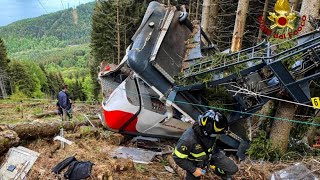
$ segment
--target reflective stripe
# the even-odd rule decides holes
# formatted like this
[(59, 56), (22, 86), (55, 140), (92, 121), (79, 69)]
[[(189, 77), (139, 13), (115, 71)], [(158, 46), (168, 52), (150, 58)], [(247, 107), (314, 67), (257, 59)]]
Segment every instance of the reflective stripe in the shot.
[(174, 153), (177, 157), (184, 159), (188, 157), (188, 155), (181, 153), (175, 148)]
[(217, 128), (216, 126), (216, 122), (214, 122), (214, 128), (215, 132), (219, 132), (223, 130), (225, 128)]
[(188, 157), (187, 159), (191, 160), (192, 161), (203, 162), (203, 160), (199, 159), (201, 160), (195, 159), (193, 159)]
[(223, 170), (219, 168), (217, 168), (218, 172), (222, 174), (225, 174)]
[(197, 154), (191, 153), (190, 153), (193, 157), (197, 158), (203, 156), (207, 155), (206, 154), (205, 152), (202, 152)]

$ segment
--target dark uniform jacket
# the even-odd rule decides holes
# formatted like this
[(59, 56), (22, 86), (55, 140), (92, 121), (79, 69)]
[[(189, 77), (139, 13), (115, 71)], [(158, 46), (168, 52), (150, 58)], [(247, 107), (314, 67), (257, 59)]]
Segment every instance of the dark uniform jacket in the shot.
[(198, 141), (199, 139), (203, 142), (207, 149), (210, 154), (212, 153), (212, 149), (215, 142), (215, 138), (213, 137), (200, 136), (195, 134), (194, 129), (190, 128), (189, 127), (182, 135), (176, 145), (173, 156), (175, 161), (179, 166), (185, 170), (189, 171), (191, 173), (195, 172), (196, 168), (204, 168), (204, 166), (208, 164), (209, 156)]
[(58, 106), (64, 109), (68, 109), (67, 110), (71, 108), (69, 97), (69, 95), (64, 91), (60, 91), (58, 94), (58, 101), (57, 106)]

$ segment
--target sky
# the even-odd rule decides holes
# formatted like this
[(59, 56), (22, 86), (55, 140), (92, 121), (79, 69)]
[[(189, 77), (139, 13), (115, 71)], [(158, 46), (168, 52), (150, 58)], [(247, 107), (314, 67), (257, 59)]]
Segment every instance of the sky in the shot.
[(66, 9), (69, 7), (74, 7), (85, 3), (95, 1), (93, 0), (0, 0), (0, 26), (4, 26), (13, 22), (23, 19), (41, 16), (41, 15), (61, 10)]

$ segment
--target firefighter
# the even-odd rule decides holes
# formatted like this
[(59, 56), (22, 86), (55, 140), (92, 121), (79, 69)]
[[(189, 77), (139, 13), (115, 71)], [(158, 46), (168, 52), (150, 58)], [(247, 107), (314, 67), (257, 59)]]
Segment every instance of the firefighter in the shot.
[(223, 179), (231, 179), (231, 176), (237, 172), (238, 168), (234, 161), (229, 158), (221, 151), (215, 147), (216, 140), (218, 135), (225, 133), (228, 129), (228, 122), (226, 118), (221, 113), (210, 110), (201, 115), (200, 115), (197, 122), (191, 127), (184, 132), (177, 143), (174, 152), (174, 160), (182, 169), (186, 170), (187, 174), (186, 179), (189, 180), (195, 180), (200, 179), (201, 176), (205, 174), (205, 170), (207, 166)]

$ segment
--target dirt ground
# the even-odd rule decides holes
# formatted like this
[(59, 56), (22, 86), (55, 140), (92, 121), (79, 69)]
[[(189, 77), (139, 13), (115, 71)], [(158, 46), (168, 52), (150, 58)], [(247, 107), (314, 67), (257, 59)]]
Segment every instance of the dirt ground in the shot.
[[(116, 159), (109, 155), (110, 151), (117, 146), (112, 144), (115, 142), (110, 138), (112, 133), (103, 131), (85, 134), (78, 131), (70, 132), (65, 136), (74, 143), (71, 145), (66, 145), (64, 149), (60, 149), (60, 143), (51, 141), (53, 139), (39, 139), (23, 144), (26, 147), (40, 153), (40, 156), (29, 173), (27, 178), (32, 180), (55, 179), (62, 179), (64, 170), (60, 176), (51, 172), (51, 169), (57, 164), (66, 158), (74, 155), (80, 161), (90, 161), (95, 164), (92, 169), (92, 176), (88, 179), (111, 180), (126, 180), (131, 179), (138, 180), (176, 180), (180, 179), (178, 174), (169, 172), (164, 167), (170, 165), (164, 156), (156, 156), (151, 164), (142, 164), (134, 163), (129, 159)], [(238, 163), (239, 171), (234, 177), (234, 179), (239, 180), (249, 179), (256, 180), (269, 180), (272, 173), (290, 166), (298, 162), (281, 162), (275, 163), (251, 161), (248, 160), (244, 162)], [(310, 169), (319, 172), (319, 168), (320, 162), (316, 159), (306, 159), (301, 161)], [(211, 173), (201, 179), (219, 179), (219, 177)]]
[(154, 162), (149, 165), (133, 163), (131, 159), (115, 159), (109, 155), (110, 151), (117, 146), (112, 145), (112, 140), (106, 138), (90, 135), (86, 135), (85, 137), (77, 138), (72, 138), (71, 135), (68, 139), (74, 142), (72, 145), (66, 145), (65, 149), (60, 149), (60, 143), (54, 142), (50, 140), (42, 139), (37, 140), (32, 143), (27, 145), (26, 147), (36, 151), (41, 154), (39, 158), (36, 162), (28, 176), (31, 179), (58, 179), (60, 178), (50, 171), (54, 166), (67, 157), (74, 155), (80, 161), (90, 161), (95, 164), (92, 169), (92, 175), (91, 179), (117, 179), (121, 180), (130, 179), (179, 179), (177, 175), (166, 171), (164, 167), (168, 163), (161, 157), (156, 157)]
[[(71, 145), (65, 145), (64, 149), (60, 148), (60, 143), (52, 140), (52, 138), (23, 141), (21, 145), (35, 151), (41, 153), (39, 157), (29, 173), (27, 179), (35, 180), (62, 179), (63, 171), (59, 176), (50, 171), (54, 166), (66, 158), (74, 155), (80, 161), (90, 161), (94, 164), (92, 170), (92, 176), (88, 179), (115, 180), (125, 180), (129, 179), (140, 180), (176, 180), (180, 179), (177, 173), (167, 171), (164, 166), (171, 166), (164, 156), (156, 156), (151, 164), (142, 164), (134, 163), (129, 159), (116, 159), (109, 155), (110, 151), (118, 145), (114, 138), (114, 133), (101, 129), (95, 130), (89, 127), (80, 127), (72, 131), (66, 132), (65, 137), (75, 143)], [(59, 116), (55, 115), (37, 119), (33, 118), (35, 114), (56, 110), (55, 102), (36, 102), (6, 103), (0, 102), (0, 123), (8, 124), (29, 121), (47, 121), (60, 120)], [(233, 178), (237, 180), (249, 179), (256, 180), (264, 180), (269, 179), (272, 173), (290, 166), (298, 162), (280, 162), (274, 163), (259, 161), (253, 161), (247, 160), (244, 162), (238, 162), (239, 171)], [(83, 114), (93, 115), (99, 111), (100, 105), (84, 104), (76, 103), (74, 110), (74, 119), (84, 119)], [(317, 176), (320, 171), (320, 158), (316, 157), (303, 158), (303, 156), (300, 161)], [(164, 145), (173, 147), (175, 141), (160, 140)], [(210, 173), (201, 179), (218, 179), (220, 178)], [(122, 146), (132, 146), (129, 139), (123, 143)], [(3, 164), (4, 154), (0, 158), (0, 163)]]

